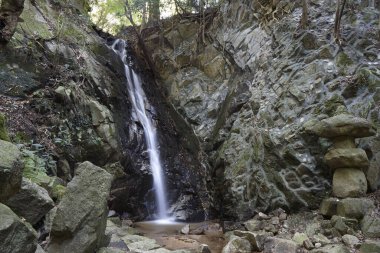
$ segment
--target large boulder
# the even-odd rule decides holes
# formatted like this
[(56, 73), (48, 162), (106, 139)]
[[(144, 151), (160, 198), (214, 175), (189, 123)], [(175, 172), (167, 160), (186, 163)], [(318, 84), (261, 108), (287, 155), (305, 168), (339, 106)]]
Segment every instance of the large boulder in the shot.
[(334, 171), (333, 182), (333, 195), (337, 197), (343, 198), (352, 197), (356, 197), (365, 196), (367, 189), (367, 181), (364, 172), (360, 170), (352, 168), (341, 168)]
[(376, 134), (376, 129), (365, 119), (357, 117), (347, 114), (341, 114), (336, 116), (325, 119), (321, 121), (310, 121), (305, 123), (304, 127), (306, 131), (314, 134), (321, 137), (329, 138), (333, 138), (341, 136), (348, 136), (358, 138), (367, 137), (372, 136)]
[(112, 178), (111, 174), (89, 162), (84, 162), (76, 169), (74, 178), (67, 186), (66, 192), (58, 206), (52, 223), (51, 232), (51, 240), (47, 250), (49, 252), (71, 252), (82, 253), (93, 252), (101, 246), (106, 226), (107, 208), (107, 198), (109, 195)]
[(26, 221), (34, 225), (46, 214), (54, 207), (54, 203), (45, 189), (41, 187), (27, 179), (24, 178), (22, 181), (21, 190), (10, 198), (6, 203), (16, 214), (26, 219)]
[(361, 229), (363, 233), (366, 237), (373, 238), (380, 238), (380, 217), (377, 215), (373, 213), (367, 213), (364, 217), (361, 222)]
[(337, 149), (331, 149), (330, 151), (326, 153), (325, 157), (325, 161), (327, 164), (331, 169), (344, 168), (358, 168), (365, 169), (369, 167), (369, 161), (367, 156), (364, 150), (359, 148), (341, 148)]
[(280, 238), (272, 237), (268, 237), (266, 241), (265, 240), (264, 251), (266, 253), (285, 253), (283, 252), (292, 253), (296, 253), (298, 248), (298, 246), (296, 242), (289, 240)]
[(252, 252), (251, 245), (249, 241), (245, 239), (236, 236), (232, 236), (226, 246), (223, 248), (222, 253), (238, 253), (236, 252), (243, 253), (248, 253)]
[(0, 202), (5, 202), (9, 197), (13, 195), (19, 190), (21, 186), (22, 176), (23, 163), (21, 161), (21, 153), (17, 147), (13, 144), (6, 141), (0, 140)]
[(337, 207), (337, 215), (349, 218), (362, 219), (370, 210), (375, 208), (373, 200), (364, 198), (346, 198), (338, 202)]
[(339, 202), (339, 199), (337, 198), (327, 198), (323, 200), (320, 206), (320, 207), (319, 211), (322, 215), (330, 217), (336, 214), (337, 210), (337, 206)]
[(35, 253), (37, 246), (37, 232), (33, 229), (31, 225), (25, 222), (21, 219), (8, 207), (0, 203), (0, 253)]

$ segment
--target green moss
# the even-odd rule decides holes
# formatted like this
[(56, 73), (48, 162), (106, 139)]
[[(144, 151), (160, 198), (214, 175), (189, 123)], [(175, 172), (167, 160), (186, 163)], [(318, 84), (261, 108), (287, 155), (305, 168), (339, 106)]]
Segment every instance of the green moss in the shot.
[(18, 132), (12, 137), (12, 141), (16, 143), (26, 143), (30, 142), (30, 138), (26, 133), (22, 132)]
[(6, 119), (4, 115), (0, 113), (0, 140), (9, 141), (10, 141), (10, 140), (6, 127)]
[(380, 78), (373, 73), (373, 70), (367, 68), (363, 68), (359, 70), (357, 76), (357, 83), (363, 85), (367, 86), (370, 92), (375, 92), (378, 87), (379, 89), (380, 85)]
[(336, 94), (333, 96), (325, 102), (324, 107), (324, 113), (330, 116), (330, 117), (335, 115), (347, 112), (347, 110), (345, 106), (343, 97), (339, 95)]
[(336, 61), (338, 67), (346, 67), (352, 65), (353, 63), (352, 59), (346, 54), (342, 52), (338, 54)]
[(33, 182), (43, 187), (48, 186), (51, 179), (50, 178), (46, 173), (45, 166), (45, 161), (41, 158), (35, 155), (32, 151), (28, 150), (23, 150), (22, 149), (24, 166), (23, 177), (30, 179)]
[(54, 186), (53, 187), (51, 193), (53, 199), (60, 201), (64, 195), (66, 191), (66, 187), (62, 185), (56, 185)]

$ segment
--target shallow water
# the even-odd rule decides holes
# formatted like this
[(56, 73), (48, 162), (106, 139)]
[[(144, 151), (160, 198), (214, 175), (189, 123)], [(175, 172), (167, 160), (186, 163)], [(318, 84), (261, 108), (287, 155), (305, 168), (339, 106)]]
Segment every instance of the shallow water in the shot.
[[(159, 244), (169, 250), (175, 250), (184, 249), (194, 251), (202, 244), (207, 244), (209, 247), (212, 253), (220, 253), (226, 243), (221, 231), (208, 231), (206, 230), (204, 234), (199, 235), (191, 234), (191, 232), (202, 227), (206, 228), (211, 224), (215, 224), (212, 222), (190, 223), (176, 222), (170, 219), (161, 220), (147, 221), (134, 223), (136, 229), (145, 236), (156, 240), (158, 244)], [(190, 224), (190, 234), (188, 235), (181, 234), (180, 231), (186, 224)]]

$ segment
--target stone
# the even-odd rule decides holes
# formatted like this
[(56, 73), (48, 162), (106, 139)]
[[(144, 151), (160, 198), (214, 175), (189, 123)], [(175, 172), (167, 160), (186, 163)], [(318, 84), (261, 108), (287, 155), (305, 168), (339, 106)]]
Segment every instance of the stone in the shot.
[(53, 219), (51, 230), (51, 240), (48, 246), (48, 252), (91, 252), (100, 247), (102, 243), (106, 226), (108, 210), (107, 205), (107, 200), (110, 191), (112, 176), (107, 172), (101, 168), (96, 166), (89, 162), (84, 162), (77, 167), (75, 175), (72, 181), (68, 183), (66, 192), (59, 204)]
[(191, 225), (187, 224), (183, 227), (182, 227), (180, 231), (181, 233), (186, 235), (189, 234), (190, 230), (190, 226)]
[(282, 221), (286, 220), (287, 218), (287, 214), (285, 213), (281, 213), (279, 216), (279, 220)]
[(21, 153), (17, 147), (13, 144), (6, 141), (0, 140), (0, 150), (1, 154), (0, 159), (0, 202), (4, 202), (10, 197), (16, 193), (21, 188), (22, 174), (23, 164), (21, 160)]
[(343, 149), (352, 148), (356, 148), (355, 138), (354, 137), (344, 136), (340, 136), (332, 139), (333, 143), (332, 148), (335, 149)]
[(6, 119), (4, 115), (5, 114), (0, 113), (0, 140), (6, 141), (10, 141), (6, 126)]
[(211, 253), (211, 251), (208, 245), (206, 244), (200, 244), (197, 250), (197, 253)]
[(26, 219), (26, 221), (34, 225), (54, 207), (54, 203), (45, 189), (41, 187), (27, 179), (23, 178), (21, 187), (20, 191), (7, 200), (6, 203), (16, 214)]
[(359, 226), (359, 224), (357, 220), (355, 219), (347, 218), (335, 215), (331, 218), (331, 222), (334, 228), (342, 235), (346, 234), (353, 231), (358, 230)]
[(263, 221), (258, 220), (254, 219), (253, 219), (246, 221), (244, 224), (245, 228), (250, 231), (253, 232), (258, 231), (263, 229), (264, 225)]
[(146, 239), (138, 241), (128, 244), (128, 247), (132, 252), (143, 253), (147, 252), (151, 250), (157, 249), (161, 247), (154, 239), (146, 238)]
[(21, 219), (8, 207), (0, 203), (0, 253), (35, 253), (37, 246), (37, 232), (33, 229), (31, 225)]
[(337, 215), (349, 218), (362, 219), (365, 215), (366, 213), (375, 208), (375, 206), (373, 200), (364, 198), (346, 198), (338, 202), (337, 207)]
[(326, 236), (320, 233), (319, 233), (315, 235), (314, 235), (312, 239), (314, 240), (312, 241), (316, 243), (315, 245), (315, 247), (317, 243), (318, 243), (322, 245), (330, 244), (331, 242)]
[(311, 243), (310, 239), (305, 240), (303, 241), (303, 245), (305, 249), (310, 250), (314, 248), (314, 246), (312, 242)]
[(331, 138), (342, 136), (348, 136), (358, 138), (367, 137), (372, 136), (376, 134), (376, 128), (372, 125), (365, 119), (357, 117), (347, 114), (339, 114), (339, 115), (325, 119), (321, 121), (309, 121), (304, 124), (304, 127), (306, 131), (314, 134), (320, 137)]
[(125, 253), (126, 251), (124, 250), (111, 247), (104, 247), (100, 248), (97, 252), (98, 253)]
[(37, 248), (35, 252), (36, 253), (46, 253), (44, 249), (38, 244), (37, 243)]
[(337, 149), (332, 149), (327, 152), (324, 158), (324, 159), (326, 163), (331, 169), (344, 168), (355, 168), (364, 169), (368, 168), (369, 164), (369, 161), (367, 156), (364, 150), (359, 148), (341, 148)]
[(261, 220), (269, 220), (270, 218), (271, 217), (261, 212), (259, 212), (258, 215), (258, 219)]
[(297, 244), (294, 241), (280, 238), (272, 237), (268, 237), (264, 245), (264, 252), (267, 253), (281, 253), (285, 252), (290, 253), (296, 253), (298, 248)]
[(349, 249), (343, 245), (334, 244), (332, 245), (327, 245), (323, 247), (316, 249), (310, 251), (310, 253), (350, 253)]
[(361, 222), (361, 229), (363, 233), (366, 237), (373, 238), (379, 238), (380, 236), (380, 217), (374, 215), (370, 213), (366, 214), (368, 215), (365, 215)]
[(380, 241), (366, 240), (365, 242), (361, 244), (360, 251), (360, 253), (379, 253), (380, 251)]
[(243, 253), (251, 253), (252, 251), (251, 245), (249, 241), (245, 239), (236, 236), (232, 236), (229, 241), (224, 248), (223, 247), (222, 253), (238, 253), (236, 252)]
[(360, 170), (349, 168), (340, 168), (335, 171), (333, 177), (333, 195), (337, 197), (343, 198), (352, 197), (360, 197), (365, 195), (367, 191), (367, 181), (365, 177), (364, 172)]
[(259, 232), (241, 231), (237, 230), (233, 232), (235, 235), (243, 238), (247, 240), (251, 243), (252, 249), (258, 251), (262, 251), (264, 247), (264, 243), (267, 237), (272, 236), (273, 236), (273, 233), (263, 232)]
[(303, 245), (303, 243), (304, 241), (309, 239), (307, 235), (305, 233), (301, 233), (297, 232), (293, 235), (292, 240), (295, 242), (299, 245)]
[(319, 211), (320, 213), (321, 214), (325, 216), (330, 217), (334, 215), (336, 215), (337, 211), (337, 204), (339, 203), (339, 199), (337, 198), (325, 198), (327, 199), (323, 199), (322, 203), (321, 203)]
[(350, 247), (355, 246), (359, 244), (359, 239), (355, 236), (347, 234), (346, 234), (342, 236), (342, 240), (344, 243), (346, 245)]
[(319, 248), (323, 245), (321, 243), (315, 243), (315, 248)]

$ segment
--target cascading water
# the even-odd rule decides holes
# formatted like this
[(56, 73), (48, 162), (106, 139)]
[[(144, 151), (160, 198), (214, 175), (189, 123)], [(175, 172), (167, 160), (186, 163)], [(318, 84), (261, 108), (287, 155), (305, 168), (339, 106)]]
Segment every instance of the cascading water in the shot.
[(125, 67), (125, 75), (127, 79), (127, 86), (134, 113), (135, 118), (140, 122), (143, 127), (149, 156), (151, 171), (153, 175), (156, 199), (158, 206), (157, 215), (159, 219), (164, 220), (168, 219), (167, 213), (168, 209), (167, 204), (167, 199), (165, 193), (165, 186), (160, 158), (159, 155), (156, 130), (150, 117), (147, 115), (145, 106), (148, 102), (141, 85), (141, 81), (137, 74), (129, 67), (126, 58), (126, 41), (118, 39), (113, 43), (112, 48), (115, 53), (117, 53), (123, 62)]

